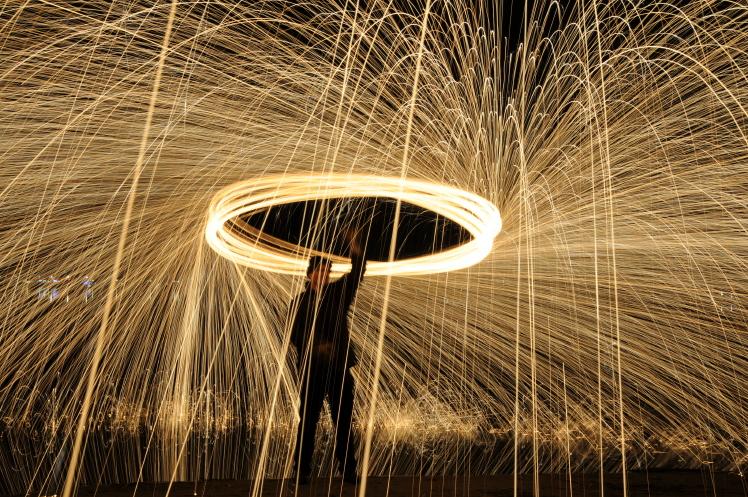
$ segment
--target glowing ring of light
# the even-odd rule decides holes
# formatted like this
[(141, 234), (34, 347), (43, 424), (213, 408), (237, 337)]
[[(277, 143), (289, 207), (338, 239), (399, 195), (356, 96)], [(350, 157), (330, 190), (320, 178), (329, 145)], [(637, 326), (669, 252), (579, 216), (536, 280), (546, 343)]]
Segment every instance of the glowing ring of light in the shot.
[(273, 244), (264, 243), (257, 228), (257, 240), (251, 240), (226, 228), (226, 222), (246, 214), (289, 203), (336, 198), (384, 197), (403, 201), (437, 213), (459, 224), (473, 236), (470, 242), (437, 253), (391, 262), (368, 261), (366, 275), (411, 275), (443, 272), (466, 268), (483, 260), (491, 250), (495, 236), (500, 232), (502, 223), (498, 209), (483, 197), (449, 186), (420, 180), (353, 174), (284, 174), (233, 183), (216, 194), (210, 205), (205, 233), (208, 244), (220, 255), (238, 264), (267, 271), (288, 274), (305, 274), (309, 255), (324, 255), (333, 261), (332, 276), (348, 272), (351, 267), (349, 258), (314, 251), (275, 239)]

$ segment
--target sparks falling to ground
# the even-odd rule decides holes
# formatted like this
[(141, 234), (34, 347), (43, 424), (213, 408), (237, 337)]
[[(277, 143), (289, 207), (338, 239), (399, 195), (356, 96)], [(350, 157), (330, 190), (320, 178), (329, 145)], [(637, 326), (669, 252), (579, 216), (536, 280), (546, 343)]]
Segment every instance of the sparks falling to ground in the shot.
[[(748, 53), (748, 8), (740, 2), (629, 3), (583, 2), (562, 8), (546, 1), (529, 6), (521, 25), (522, 43), (511, 47), (501, 29), (504, 13), (477, 2), (316, 2), (299, 6), (286, 1), (214, 2), (176, 0), (171, 2), (5, 2), (0, 8), (0, 419), (0, 493), (19, 493), (66, 481), (73, 486), (108, 482), (288, 476), (292, 464), (298, 392), (287, 346), (287, 305), (302, 283), (300, 276), (264, 271), (219, 256), (205, 239), (211, 201), (223, 187), (268, 176), (354, 175), (430, 182), (486, 198), (501, 214), (501, 231), (480, 263), (448, 272), (366, 277), (351, 317), (353, 345), (357, 350), (355, 417), (363, 465), (372, 474), (618, 471), (649, 466), (710, 467), (742, 473), (748, 464)], [(328, 428), (319, 434), (318, 472), (332, 473)]]

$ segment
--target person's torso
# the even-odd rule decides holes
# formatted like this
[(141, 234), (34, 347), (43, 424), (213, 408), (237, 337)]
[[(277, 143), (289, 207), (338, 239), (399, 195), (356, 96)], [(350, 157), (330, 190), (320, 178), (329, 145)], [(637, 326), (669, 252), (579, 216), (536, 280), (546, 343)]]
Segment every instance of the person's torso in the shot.
[(303, 313), (303, 349), (308, 349), (311, 355), (310, 359), (317, 363), (339, 363), (346, 360), (349, 353), (349, 342), (348, 317), (349, 304), (343, 301), (341, 280), (325, 285), (320, 294), (310, 289), (306, 290), (297, 312)]

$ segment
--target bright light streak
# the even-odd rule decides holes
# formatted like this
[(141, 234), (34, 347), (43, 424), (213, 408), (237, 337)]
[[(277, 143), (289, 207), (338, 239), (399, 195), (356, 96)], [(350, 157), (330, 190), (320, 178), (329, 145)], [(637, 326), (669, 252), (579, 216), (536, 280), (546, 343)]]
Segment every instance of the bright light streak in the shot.
[[(299, 274), (303, 251), (293, 243), (249, 254), (268, 271), (251, 270), (207, 249), (209, 241), (232, 257), (245, 257), (250, 239), (229, 239), (237, 209), (265, 209), (295, 200), (390, 195), (400, 190), (414, 203), (460, 224), (475, 238), (430, 258), (395, 261), (411, 274), (482, 262), (468, 270), (400, 278), (363, 280), (351, 318), (351, 345), (360, 353), (354, 418), (358, 428), (373, 422), (370, 475), (423, 474), (595, 472), (669, 467), (745, 473), (748, 464), (748, 155), (748, 7), (745, 2), (572, 2), (558, 13), (559, 2), (543, 1), (527, 12), (522, 43), (512, 52), (503, 29), (491, 30), (489, 2), (436, 2), (425, 29), (421, 2), (335, 2), (205, 2), (178, 0), (141, 169), (137, 165), (172, 2), (4, 2), (0, 10), (0, 216), (0, 439), (0, 494), (50, 494), (42, 484), (64, 478), (84, 402), (90, 406), (77, 484), (288, 476), (299, 397), (283, 350), (288, 304), (301, 279), (270, 270)], [(107, 333), (100, 333), (109, 280), (117, 273)], [(405, 164), (407, 185), (381, 183), (399, 175)], [(310, 171), (329, 173), (329, 181), (311, 184)], [(370, 261), (369, 274), (399, 269)], [(494, 204), (505, 222), (491, 246), (489, 232), (499, 230)], [(262, 458), (255, 444), (272, 431)], [(336, 274), (347, 270), (346, 258), (335, 258)], [(378, 328), (386, 301), (386, 335)], [(92, 376), (96, 387), (86, 402), (87, 381)], [(515, 440), (517, 452), (503, 450), (506, 440)], [(329, 443), (319, 461), (333, 461)], [(381, 374), (372, 366), (381, 348)], [(319, 437), (330, 435), (327, 418)], [(318, 472), (333, 474), (325, 462)]]
[[(309, 251), (292, 244), (264, 244), (262, 231), (251, 227), (250, 236), (239, 234), (227, 227), (227, 223), (235, 218), (289, 203), (338, 198), (386, 197), (403, 201), (435, 212), (460, 224), (472, 235), (472, 241), (444, 251), (417, 257), (389, 262), (372, 261), (367, 264), (367, 275), (412, 275), (444, 272), (462, 269), (478, 263), (490, 253), (494, 239), (501, 230), (501, 217), (497, 208), (487, 200), (477, 195), (449, 186), (426, 181), (369, 175), (341, 174), (317, 174), (310, 173), (266, 176), (233, 184), (221, 190), (211, 202), (205, 233), (206, 240), (217, 253), (238, 264), (266, 271), (289, 274), (304, 274), (308, 263)], [(332, 275), (340, 275), (350, 270), (348, 259), (334, 254), (312, 251), (312, 254), (324, 255), (333, 260)]]

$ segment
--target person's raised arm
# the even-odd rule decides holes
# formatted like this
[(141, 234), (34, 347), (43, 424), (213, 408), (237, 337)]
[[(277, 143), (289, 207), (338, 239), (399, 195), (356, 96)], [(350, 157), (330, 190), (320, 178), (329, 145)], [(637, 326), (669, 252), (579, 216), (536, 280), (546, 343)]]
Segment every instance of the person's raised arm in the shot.
[(351, 302), (363, 277), (366, 269), (366, 261), (364, 252), (361, 246), (358, 231), (349, 230), (346, 234), (346, 238), (349, 244), (349, 253), (352, 264), (352, 268), (350, 272), (344, 276), (344, 290), (346, 301)]

